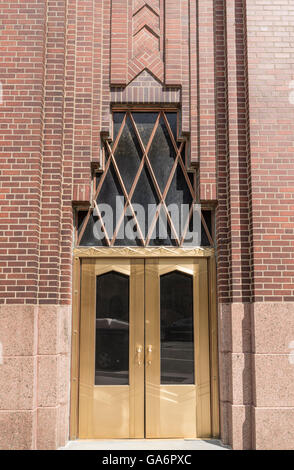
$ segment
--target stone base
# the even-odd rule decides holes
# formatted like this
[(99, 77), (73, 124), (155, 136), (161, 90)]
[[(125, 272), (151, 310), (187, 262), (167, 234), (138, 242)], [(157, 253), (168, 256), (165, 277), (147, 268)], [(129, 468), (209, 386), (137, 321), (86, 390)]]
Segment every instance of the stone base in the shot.
[(70, 367), (71, 311), (69, 306), (50, 305), (46, 306), (0, 305), (0, 339), (2, 352), (0, 364), (0, 449), (55, 449), (66, 444), (69, 436), (69, 401)]
[(223, 442), (230, 445), (235, 449), (294, 449), (293, 431), (294, 427), (294, 346), (294, 303), (266, 303), (248, 304), (219, 304), (219, 341), (221, 433)]
[[(221, 437), (224, 443), (230, 445), (235, 449), (294, 449), (294, 363), (293, 359), (294, 323), (294, 303), (256, 303), (251, 305), (247, 304), (220, 304), (219, 321)], [(0, 449), (55, 449), (65, 445), (69, 435), (69, 408), (71, 309), (67, 306), (39, 306), (1, 305), (0, 310), (0, 339), (2, 352), (0, 370)]]

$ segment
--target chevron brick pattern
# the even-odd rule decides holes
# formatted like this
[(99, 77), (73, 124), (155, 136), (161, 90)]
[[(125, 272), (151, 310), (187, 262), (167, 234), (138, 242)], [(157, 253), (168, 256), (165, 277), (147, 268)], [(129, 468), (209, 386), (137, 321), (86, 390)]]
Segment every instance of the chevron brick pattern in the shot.
[(162, 0), (150, 0), (148, 1), (134, 0), (133, 4), (132, 19), (132, 49), (129, 55), (128, 76), (128, 82), (132, 81), (135, 77), (145, 69), (149, 70), (156, 78), (163, 82), (164, 77), (163, 54), (161, 45), (163, 34), (163, 15), (161, 15)]

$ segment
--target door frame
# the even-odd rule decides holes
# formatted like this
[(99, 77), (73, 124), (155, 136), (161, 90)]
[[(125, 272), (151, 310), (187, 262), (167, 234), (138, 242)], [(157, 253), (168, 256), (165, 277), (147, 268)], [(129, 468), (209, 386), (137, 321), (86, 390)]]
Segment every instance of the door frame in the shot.
[(93, 247), (89, 248), (75, 248), (73, 255), (73, 290), (72, 325), (71, 379), (70, 404), (70, 440), (78, 439), (79, 405), (79, 359), (80, 347), (81, 281), (81, 262), (83, 258), (175, 258), (206, 258), (208, 271), (208, 306), (210, 365), (210, 374), (211, 438), (218, 438), (220, 434), (219, 395), (219, 377), (218, 354), (218, 326), (217, 309), (216, 286), (216, 271), (215, 250), (212, 248), (188, 248), (166, 247), (147, 248), (139, 247)]

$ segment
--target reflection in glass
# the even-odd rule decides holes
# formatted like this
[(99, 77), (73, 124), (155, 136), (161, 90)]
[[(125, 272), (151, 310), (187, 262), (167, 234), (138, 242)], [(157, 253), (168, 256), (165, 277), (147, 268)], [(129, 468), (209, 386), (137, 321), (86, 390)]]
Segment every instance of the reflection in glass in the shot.
[(176, 157), (176, 153), (174, 148), (163, 118), (161, 116), (158, 127), (152, 142), (148, 155), (161, 192), (163, 192), (166, 186), (168, 178), (170, 175)]
[[(113, 112), (113, 141), (109, 144), (113, 151), (112, 157), (107, 144), (105, 149), (106, 171), (96, 173), (96, 203), (101, 212), (101, 216), (106, 228), (105, 232), (96, 211), (91, 207), (86, 217), (79, 217), (78, 225), (79, 245), (84, 246), (107, 246), (111, 243), (115, 246), (141, 246), (148, 240), (148, 246), (173, 246), (188, 244), (185, 239), (187, 223), (190, 231), (201, 232), (193, 224), (193, 219), (189, 222), (188, 215), (194, 200), (197, 180), (196, 171), (188, 170), (189, 165), (185, 143), (178, 140), (178, 112), (135, 112)], [(158, 204), (164, 201), (166, 205), (173, 223), (174, 230), (171, 230), (171, 223), (167, 222), (165, 213), (160, 215), (160, 220), (155, 221), (154, 217)], [(203, 245), (210, 244), (202, 228)], [(194, 243), (197, 247), (200, 243), (200, 232), (198, 240), (189, 240), (189, 244)], [(103, 206), (109, 208), (109, 212), (103, 211)], [(181, 155), (181, 159), (177, 158), (178, 151)], [(107, 166), (110, 157), (113, 161)], [(164, 223), (166, 230), (161, 231)], [(137, 220), (132, 216), (135, 212)], [(148, 232), (153, 228), (153, 234)], [(129, 197), (130, 204), (126, 204)]]
[(121, 176), (127, 191), (129, 193), (139, 168), (140, 163), (143, 155), (142, 150), (140, 146), (133, 127), (131, 121), (130, 117), (127, 117), (125, 125), (117, 146), (115, 153), (115, 159)]
[(180, 272), (175, 271), (160, 277), (160, 314), (161, 336), (161, 384), (194, 384), (194, 340), (193, 317), (193, 277)]
[(129, 277), (125, 275), (115, 272), (110, 272), (96, 277), (96, 332), (95, 367), (95, 385), (127, 385), (129, 382)]

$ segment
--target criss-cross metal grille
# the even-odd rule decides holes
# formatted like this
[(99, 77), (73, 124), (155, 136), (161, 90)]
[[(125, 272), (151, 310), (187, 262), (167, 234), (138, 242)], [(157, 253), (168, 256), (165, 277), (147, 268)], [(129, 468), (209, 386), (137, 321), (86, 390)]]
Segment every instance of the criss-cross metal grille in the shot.
[[(128, 245), (147, 246), (166, 245), (183, 246), (187, 232), (191, 223), (194, 207), (197, 202), (196, 187), (196, 170), (187, 170), (185, 141), (177, 141), (177, 113), (160, 111), (147, 113), (126, 111), (114, 113), (113, 118), (113, 143), (105, 142), (105, 148), (106, 158), (104, 172), (97, 176), (93, 203), (81, 225), (78, 237), (78, 245), (85, 246), (103, 245), (108, 246), (117, 246)], [(170, 209), (172, 204), (179, 207), (185, 204), (189, 209), (185, 220), (181, 222), (181, 228), (175, 225)], [(103, 209), (103, 204), (109, 204), (115, 211), (111, 225), (114, 229), (110, 231), (105, 220), (105, 215)], [(214, 244), (203, 215), (201, 213), (202, 226), (210, 245)], [(125, 234), (125, 226), (131, 222), (135, 236), (131, 239), (120, 234)], [(166, 222), (167, 229), (165, 238), (158, 237), (159, 227), (162, 220)], [(137, 208), (140, 204), (145, 212), (145, 219), (139, 218)], [(104, 237), (94, 237), (96, 223)], [(118, 212), (117, 197), (122, 201), (121, 207)], [(150, 212), (149, 207), (154, 208)]]

